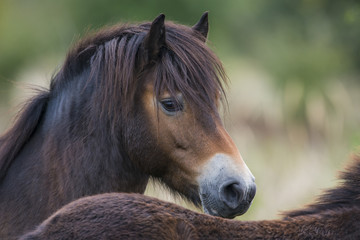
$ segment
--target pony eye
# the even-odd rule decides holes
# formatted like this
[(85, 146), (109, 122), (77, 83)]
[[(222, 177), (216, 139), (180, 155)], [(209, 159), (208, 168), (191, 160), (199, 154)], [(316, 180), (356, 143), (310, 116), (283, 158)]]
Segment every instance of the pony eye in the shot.
[(160, 103), (164, 111), (169, 114), (173, 114), (179, 111), (182, 111), (184, 107), (183, 108), (183, 103), (182, 103), (177, 100), (172, 98), (167, 98), (169, 99), (164, 99), (160, 101)]

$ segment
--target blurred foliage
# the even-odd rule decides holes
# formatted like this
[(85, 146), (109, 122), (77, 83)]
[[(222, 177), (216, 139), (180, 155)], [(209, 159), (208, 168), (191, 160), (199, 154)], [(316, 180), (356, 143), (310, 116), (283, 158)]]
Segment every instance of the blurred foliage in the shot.
[[(26, 69), (45, 61), (61, 63), (69, 46), (88, 31), (120, 22), (152, 21), (159, 13), (165, 13), (167, 19), (188, 25), (195, 24), (204, 11), (209, 11), (210, 29), (209, 44), (224, 62), (232, 83), (229, 94), (231, 118), (226, 126), (246, 159), (258, 180), (259, 191), (253, 208), (255, 212), (252, 217), (274, 216), (275, 210), (264, 211), (271, 208), (292, 207), (306, 200), (302, 195), (314, 193), (315, 185), (328, 186), (327, 182), (334, 170), (326, 170), (324, 159), (345, 160), (344, 155), (360, 143), (358, 104), (360, 100), (360, 40), (360, 2), (353, 0), (342, 1), (332, 0), (301, 0), (297, 1), (279, 0), (266, 1), (262, 0), (227, 0), (223, 1), (209, 0), (179, 0), (175, 1), (161, 0), (79, 0), (75, 1), (19, 0), (0, 0), (0, 7), (0, 115), (0, 119), (7, 118), (1, 105), (8, 106), (13, 88), (19, 79), (31, 78)], [(315, 180), (307, 175), (317, 175), (319, 168), (324, 180)], [(56, 65), (45, 66), (56, 70)]]
[(10, 81), (23, 65), (45, 55), (65, 53), (69, 45), (81, 34), (90, 29), (123, 21), (136, 21), (151, 20), (161, 12), (165, 12), (169, 19), (175, 20), (184, 24), (192, 24), (196, 22), (202, 12), (206, 10), (210, 11), (211, 30), (210, 37), (221, 56), (241, 54), (254, 60), (273, 75), (274, 83), (283, 88), (288, 81), (300, 81), (305, 90), (311, 88), (320, 91), (330, 78), (350, 72), (358, 73), (360, 61), (360, 27), (360, 2), (356, 1), (314, 0), (305, 0), (292, 2), (284, 0), (268, 1), (255, 0), (239, 1), (224, 1), (220, 4), (216, 0), (206, 1), (192, 1), (188, 0), (176, 1), (159, 0), (151, 1), (144, 0), (98, 1), (91, 0), (75, 1), (66, 0), (56, 1), (35, 0), (31, 1), (19, 0), (1, 0), (0, 5), (0, 79), (1, 95), (5, 96)]
[(358, 40), (360, 35), (360, 2), (356, 1), (314, 0), (306, 0), (291, 2), (285, 0), (265, 1), (258, 0), (236, 1), (225, 1), (220, 4), (216, 0), (189, 1), (191, 0), (173, 1), (160, 0), (150, 1), (145, 0), (97, 1), (92, 0), (72, 1), (68, 0), (58, 1), (35, 0), (31, 1), (21, 0), (1, 0), (0, 5), (0, 28), (1, 36), (0, 49), (1, 53), (0, 64), (0, 72), (3, 77), (12, 77), (20, 65), (38, 56), (53, 52), (65, 51), (74, 37), (90, 28), (96, 28), (121, 21), (136, 21), (151, 20), (163, 11), (169, 18), (185, 24), (194, 24), (203, 11), (210, 10), (211, 32), (210, 38), (227, 44), (218, 45), (226, 49), (228, 53), (248, 55), (258, 60), (282, 79), (295, 75), (310, 82), (316, 79), (320, 79), (339, 71), (350, 69), (355, 70), (360, 62), (360, 44)]

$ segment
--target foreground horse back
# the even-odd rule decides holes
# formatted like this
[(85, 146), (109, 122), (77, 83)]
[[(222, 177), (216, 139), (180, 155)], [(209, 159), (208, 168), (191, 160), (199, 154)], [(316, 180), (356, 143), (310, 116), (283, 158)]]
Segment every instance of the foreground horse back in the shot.
[(138, 194), (119, 194), (115, 193), (99, 195), (81, 199), (67, 205), (41, 224), (37, 229), (23, 237), (22, 240), (69, 239), (194, 239), (334, 239), (360, 239), (360, 157), (356, 157), (356, 161), (342, 177), (343, 182), (341, 186), (330, 190), (320, 197), (317, 203), (303, 210), (291, 213), (283, 220), (250, 221), (246, 222), (223, 219), (194, 212), (176, 205)]

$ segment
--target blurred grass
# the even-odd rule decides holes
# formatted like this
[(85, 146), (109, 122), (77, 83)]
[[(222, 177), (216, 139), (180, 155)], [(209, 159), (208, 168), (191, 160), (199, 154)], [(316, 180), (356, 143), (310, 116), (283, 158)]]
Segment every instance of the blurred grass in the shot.
[[(0, 132), (10, 127), (19, 105), (34, 92), (28, 89), (32, 84), (47, 86), (52, 75), (61, 64), (70, 45), (90, 28), (96, 28), (121, 21), (150, 21), (163, 11), (168, 19), (189, 25), (194, 24), (205, 10), (210, 10), (210, 45), (223, 61), (231, 82), (228, 93), (229, 99), (229, 113), (224, 116), (225, 125), (256, 178), (258, 189), (253, 206), (241, 219), (263, 219), (276, 218), (279, 211), (298, 207), (308, 202), (324, 188), (334, 186), (337, 171), (343, 167), (351, 153), (359, 151), (360, 137), (358, 106), (360, 102), (359, 70), (360, 58), (360, 3), (356, 1), (340, 1), (304, 0), (293, 2), (282, 0), (266, 1), (254, 0), (218, 2), (214, 0), (152, 1), (139, 0), (105, 1), (47, 1), (1, 0), (0, 5)], [(174, 201), (165, 190), (151, 185), (147, 190), (147, 194), (154, 195), (167, 200)], [(187, 205), (182, 200), (176, 200), (180, 204)]]

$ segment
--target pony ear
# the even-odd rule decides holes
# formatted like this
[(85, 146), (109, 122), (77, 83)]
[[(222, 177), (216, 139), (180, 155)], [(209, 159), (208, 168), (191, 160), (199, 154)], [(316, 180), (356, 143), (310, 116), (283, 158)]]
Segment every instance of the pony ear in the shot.
[(204, 42), (206, 41), (208, 33), (209, 26), (208, 21), (208, 12), (206, 11), (201, 17), (199, 21), (192, 27), (193, 30), (201, 34), (203, 37)]
[(144, 43), (145, 53), (146, 51), (147, 55), (149, 61), (157, 59), (159, 55), (160, 51), (163, 46), (165, 46), (165, 27), (164, 22), (165, 16), (164, 14), (160, 14), (152, 23), (150, 29), (145, 38)]

